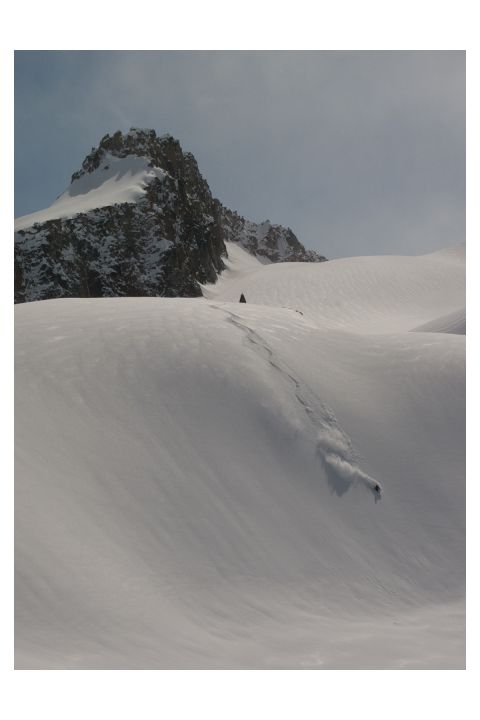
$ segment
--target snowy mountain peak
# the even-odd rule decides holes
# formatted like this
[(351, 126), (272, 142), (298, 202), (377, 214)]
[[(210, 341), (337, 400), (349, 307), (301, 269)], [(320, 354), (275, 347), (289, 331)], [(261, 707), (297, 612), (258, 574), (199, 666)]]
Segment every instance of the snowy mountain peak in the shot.
[(62, 297), (159, 296), (197, 296), (202, 294), (201, 285), (215, 282), (225, 267), (224, 260), (227, 256), (226, 242), (236, 242), (264, 263), (292, 261), (320, 262), (326, 258), (304, 248), (290, 229), (265, 221), (257, 225), (223, 206), (219, 200), (213, 197), (208, 184), (201, 174), (194, 155), (183, 151), (179, 141), (169, 134), (158, 136), (154, 129), (131, 128), (127, 133), (106, 134), (85, 158), (80, 169), (72, 175), (71, 184), (48, 208), (17, 219), (15, 223), (15, 301), (20, 302)]
[(107, 133), (100, 141), (98, 147), (93, 147), (83, 162), (81, 169), (72, 175), (72, 182), (85, 174), (95, 171), (105, 159), (107, 154), (120, 158), (124, 158), (128, 156), (148, 157), (154, 166), (163, 168), (167, 164), (184, 156), (179, 141), (169, 134), (157, 136), (155, 129), (141, 129), (132, 127), (128, 132), (123, 133), (119, 130), (111, 135)]

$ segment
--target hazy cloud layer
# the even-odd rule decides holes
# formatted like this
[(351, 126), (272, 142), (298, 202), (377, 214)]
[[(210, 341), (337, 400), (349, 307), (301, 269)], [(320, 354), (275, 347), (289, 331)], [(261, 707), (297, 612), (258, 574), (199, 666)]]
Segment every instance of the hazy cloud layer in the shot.
[(316, 248), (330, 257), (382, 253), (423, 253), (465, 240), (465, 55), (459, 52), (68, 52), (17, 52), (15, 89), (16, 215), (24, 214), (47, 206), (61, 193), (91, 147), (106, 133), (139, 125), (174, 134), (196, 157), (213, 193), (229, 206), (256, 221), (267, 218), (291, 227), (307, 247)]

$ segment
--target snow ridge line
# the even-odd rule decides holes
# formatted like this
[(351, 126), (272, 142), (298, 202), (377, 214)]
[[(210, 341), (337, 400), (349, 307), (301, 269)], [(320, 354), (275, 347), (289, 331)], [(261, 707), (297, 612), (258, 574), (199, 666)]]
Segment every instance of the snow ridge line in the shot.
[[(359, 468), (355, 460), (352, 442), (346, 433), (341, 428), (335, 415), (323, 402), (318, 399), (310, 388), (296, 377), (288, 366), (277, 356), (264, 338), (249, 326), (245, 324), (239, 316), (223, 307), (211, 304), (212, 308), (226, 314), (226, 320), (242, 331), (247, 341), (257, 353), (293, 387), (295, 396), (315, 431), (317, 439), (316, 453), (325, 470), (330, 489), (340, 497), (353, 485), (362, 484), (373, 493), (376, 502), (380, 501), (383, 490), (380, 483)], [(316, 405), (320, 409), (316, 410), (311, 405)]]

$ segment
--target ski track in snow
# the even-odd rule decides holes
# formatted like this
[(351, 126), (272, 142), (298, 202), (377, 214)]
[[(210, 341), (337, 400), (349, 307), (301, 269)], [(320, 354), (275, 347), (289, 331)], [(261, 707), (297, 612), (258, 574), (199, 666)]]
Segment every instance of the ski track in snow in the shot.
[[(459, 334), (464, 308), (464, 251), (459, 248), (420, 258), (357, 258), (318, 264), (262, 265), (240, 247), (231, 247), (226, 269), (215, 286), (205, 287), (204, 298), (133, 298), (59, 299), (16, 306), (16, 476), (15, 481), (16, 667), (24, 669), (465, 669), (465, 336)], [(373, 479), (362, 468), (385, 480), (387, 493), (378, 507)], [(242, 292), (249, 305), (237, 305)]]
[(361, 484), (373, 493), (376, 503), (382, 497), (383, 486), (376, 480), (360, 469), (355, 461), (352, 442), (340, 425), (332, 410), (319, 400), (308, 386), (293, 374), (290, 368), (277, 356), (264, 338), (243, 321), (241, 317), (222, 306), (211, 304), (212, 309), (221, 311), (227, 316), (227, 320), (241, 331), (250, 345), (289, 385), (293, 387), (295, 396), (315, 431), (317, 454), (325, 470), (330, 489), (340, 497), (354, 485)]

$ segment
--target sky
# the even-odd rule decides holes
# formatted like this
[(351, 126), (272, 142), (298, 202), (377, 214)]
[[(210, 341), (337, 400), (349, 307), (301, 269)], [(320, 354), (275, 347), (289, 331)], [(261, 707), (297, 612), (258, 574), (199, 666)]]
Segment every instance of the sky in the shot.
[(185, 150), (193, 153), (213, 193), (226, 205), (257, 223), (265, 219), (290, 227), (305, 246), (316, 250), (330, 258), (374, 254), (423, 254), (465, 241), (465, 52), (459, 51), (21, 51), (15, 53), (15, 213), (17, 217), (49, 206), (68, 185), (72, 174), (104, 134), (135, 127), (154, 128), (158, 134), (171, 133)]

